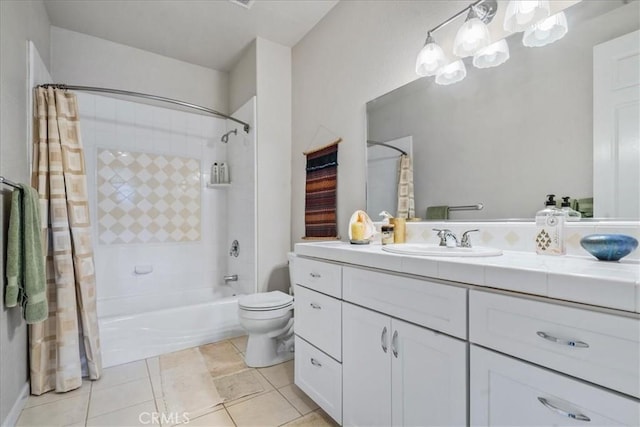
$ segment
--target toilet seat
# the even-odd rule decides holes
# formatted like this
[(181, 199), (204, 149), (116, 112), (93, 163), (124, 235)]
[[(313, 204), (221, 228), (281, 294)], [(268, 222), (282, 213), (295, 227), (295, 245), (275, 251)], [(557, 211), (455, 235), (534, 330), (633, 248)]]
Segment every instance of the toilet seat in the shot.
[(259, 293), (246, 296), (239, 299), (238, 303), (241, 310), (254, 311), (268, 311), (277, 310), (291, 306), (293, 303), (293, 297), (280, 291), (271, 291), (273, 292)]

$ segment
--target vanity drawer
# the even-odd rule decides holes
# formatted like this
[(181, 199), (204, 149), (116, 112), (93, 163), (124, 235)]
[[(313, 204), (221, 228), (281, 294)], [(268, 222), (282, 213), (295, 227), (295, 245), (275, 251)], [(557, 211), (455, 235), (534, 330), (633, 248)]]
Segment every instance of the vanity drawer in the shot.
[(328, 414), (341, 425), (342, 421), (342, 365), (298, 336), (295, 336), (295, 384), (302, 390)]
[(342, 318), (341, 301), (326, 295), (310, 290), (297, 284), (294, 289), (295, 299), (295, 321), (294, 323), (295, 333), (314, 345), (331, 356), (336, 360), (341, 361), (342, 351), (342, 340), (341, 336), (342, 326)]
[(470, 341), (535, 363), (636, 397), (640, 397), (640, 320), (626, 317), (522, 298), (471, 290), (469, 299)]
[(452, 286), (429, 281), (410, 278), (347, 267), (343, 267), (343, 299), (350, 302), (420, 325), (463, 339), (467, 338), (467, 288)]
[(342, 267), (338, 265), (297, 257), (293, 262), (293, 277), (295, 284), (301, 285), (319, 292), (339, 298), (342, 296), (342, 288), (341, 284), (342, 276)]
[(636, 400), (530, 364), (479, 347), (471, 346), (470, 353), (470, 425), (475, 426), (550, 426), (554, 425), (573, 426), (608, 426), (617, 425), (638, 426), (640, 422), (640, 403)]

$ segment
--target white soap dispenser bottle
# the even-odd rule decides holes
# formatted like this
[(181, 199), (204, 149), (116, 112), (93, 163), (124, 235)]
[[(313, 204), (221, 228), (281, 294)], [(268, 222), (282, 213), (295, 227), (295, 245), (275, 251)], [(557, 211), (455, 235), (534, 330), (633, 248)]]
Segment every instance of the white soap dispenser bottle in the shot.
[(545, 209), (538, 211), (535, 218), (536, 234), (535, 241), (537, 253), (543, 255), (562, 255), (566, 254), (564, 239), (564, 224), (566, 217), (566, 213), (556, 207), (556, 202), (554, 199), (555, 195), (549, 194), (545, 203)]

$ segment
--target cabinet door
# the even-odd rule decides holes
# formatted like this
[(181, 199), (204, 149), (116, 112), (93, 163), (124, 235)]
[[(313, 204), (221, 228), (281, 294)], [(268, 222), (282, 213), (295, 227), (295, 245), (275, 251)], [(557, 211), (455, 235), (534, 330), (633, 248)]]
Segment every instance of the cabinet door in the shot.
[(391, 361), (390, 357), (391, 323), (390, 317), (346, 303), (343, 303), (343, 424), (349, 426), (391, 426)]
[(393, 426), (467, 425), (467, 355), (468, 343), (393, 318), (390, 350), (392, 361), (392, 402)]
[(543, 368), (487, 350), (472, 345), (470, 355), (471, 362), (470, 383), (470, 415), (471, 425), (496, 426), (604, 426), (623, 425), (636, 426), (640, 425), (640, 405), (637, 400), (590, 385)]

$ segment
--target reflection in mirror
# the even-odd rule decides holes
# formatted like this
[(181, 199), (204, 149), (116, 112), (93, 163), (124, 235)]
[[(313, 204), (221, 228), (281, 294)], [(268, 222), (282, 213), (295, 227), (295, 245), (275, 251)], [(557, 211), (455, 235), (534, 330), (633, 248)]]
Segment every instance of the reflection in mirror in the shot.
[[(512, 58), (498, 68), (478, 69), (467, 62), (468, 76), (462, 82), (448, 86), (438, 86), (430, 79), (418, 79), (367, 104), (368, 140), (391, 144), (408, 138), (412, 141), (416, 216), (425, 218), (426, 207), (483, 204), (485, 209), (451, 212), (449, 218), (455, 220), (478, 220), (533, 217), (543, 204), (546, 193), (588, 200), (595, 196), (595, 217), (640, 219), (640, 158), (638, 128), (639, 77), (640, 10), (638, 1), (592, 0), (579, 3), (566, 10), (569, 32), (561, 41), (541, 48), (523, 47), (521, 32), (507, 38)], [(374, 217), (382, 210), (395, 212), (397, 161), (399, 153), (385, 147), (368, 145), (367, 210)], [(635, 31), (637, 35), (628, 37), (633, 45), (601, 56), (610, 64), (612, 58), (624, 58), (607, 79), (618, 78), (618, 86), (629, 94), (622, 107), (611, 103), (603, 112), (602, 101), (594, 107), (594, 88), (604, 83), (593, 81), (594, 67), (598, 77), (600, 65), (594, 64), (594, 48)], [(611, 141), (611, 135), (623, 133), (620, 148), (608, 142), (601, 148), (594, 139), (594, 128), (602, 140)], [(597, 202), (614, 193), (603, 205)], [(626, 207), (618, 207), (619, 201), (624, 201)]]

